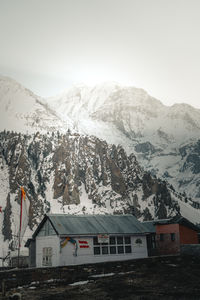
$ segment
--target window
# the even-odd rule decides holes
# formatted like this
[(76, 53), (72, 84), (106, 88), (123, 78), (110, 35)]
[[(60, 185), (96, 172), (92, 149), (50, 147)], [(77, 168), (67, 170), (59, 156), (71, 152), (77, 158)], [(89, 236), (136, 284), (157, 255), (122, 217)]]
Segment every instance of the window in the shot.
[(93, 239), (93, 244), (96, 245), (100, 245), (100, 243), (98, 243), (98, 239), (99, 238), (95, 237)]
[(104, 246), (102, 248), (102, 254), (108, 254), (108, 247)]
[(164, 241), (164, 234), (162, 232), (160, 235), (160, 241)]
[(93, 241), (94, 249), (93, 247), (94, 255), (100, 255), (101, 254), (101, 250), (100, 243), (98, 243), (98, 238), (97, 237), (93, 237)]
[(171, 235), (171, 241), (175, 241), (175, 233), (174, 233), (169, 234)]
[(131, 240), (130, 236), (126, 236), (124, 237), (125, 243), (126, 244), (131, 244)]
[(124, 247), (123, 246), (119, 246), (117, 247), (118, 253), (119, 254), (125, 253), (124, 252)]
[(100, 255), (100, 247), (94, 247), (94, 255)]
[(43, 248), (43, 256), (42, 265), (45, 266), (52, 266), (52, 248), (50, 247), (47, 247)]
[(116, 244), (116, 238), (113, 236), (111, 236), (109, 240), (110, 240), (110, 244), (112, 245)]
[(93, 240), (94, 251), (94, 255), (114, 255), (127, 253), (126, 254), (132, 253), (131, 238), (130, 236), (110, 236), (109, 239), (109, 243), (98, 243), (98, 241), (97, 237), (94, 237)]
[(117, 237), (117, 244), (123, 244), (123, 237)]
[(116, 254), (116, 246), (110, 246), (110, 254)]
[(131, 246), (125, 246), (125, 253), (131, 253)]

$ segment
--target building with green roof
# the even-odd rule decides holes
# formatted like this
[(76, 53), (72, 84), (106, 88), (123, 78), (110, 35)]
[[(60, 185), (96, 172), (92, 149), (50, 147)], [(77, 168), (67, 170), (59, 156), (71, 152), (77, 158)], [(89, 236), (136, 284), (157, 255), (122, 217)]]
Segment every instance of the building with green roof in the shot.
[(80, 215), (58, 214), (46, 214), (31, 238), (27, 241), (26, 246), (29, 247), (30, 255), (30, 266), (42, 267), (43, 266), (58, 266), (73, 265), (111, 261), (116, 261), (140, 258), (144, 258), (148, 256), (147, 251), (146, 235), (148, 234), (147, 228), (132, 215)]

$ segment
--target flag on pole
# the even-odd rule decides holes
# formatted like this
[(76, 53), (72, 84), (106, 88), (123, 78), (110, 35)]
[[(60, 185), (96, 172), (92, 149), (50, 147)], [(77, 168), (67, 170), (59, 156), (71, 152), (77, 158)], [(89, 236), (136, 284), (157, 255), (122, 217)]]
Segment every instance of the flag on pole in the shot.
[(21, 187), (21, 198), (20, 215), (20, 219), (19, 236), (19, 247), (21, 247), (21, 245), (22, 239), (26, 230), (26, 228), (28, 224), (28, 207), (26, 198), (26, 194), (23, 187)]

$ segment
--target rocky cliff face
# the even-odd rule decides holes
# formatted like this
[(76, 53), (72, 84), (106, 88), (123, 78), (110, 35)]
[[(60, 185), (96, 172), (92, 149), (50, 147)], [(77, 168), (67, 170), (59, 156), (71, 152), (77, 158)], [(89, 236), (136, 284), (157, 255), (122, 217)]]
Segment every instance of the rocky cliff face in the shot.
[[(47, 101), (36, 96), (12, 80), (0, 77), (1, 129), (15, 130), (19, 133), (5, 131), (0, 133), (0, 205), (3, 211), (0, 215), (0, 242), (2, 246), (2, 251), (6, 252), (8, 247), (15, 248), (19, 225), (20, 186), (24, 186), (26, 193), (29, 212), (29, 226), (25, 234), (24, 241), (28, 238), (46, 212), (65, 213), (134, 213), (139, 219), (165, 218), (180, 212), (184, 216), (195, 223), (199, 223), (200, 217), (199, 145), (200, 123), (200, 111), (186, 105), (175, 105), (171, 107), (166, 107), (159, 101), (151, 97), (143, 90), (130, 87), (121, 87), (115, 84), (99, 86), (94, 88), (76, 87), (68, 91), (63, 95)], [(180, 190), (182, 194), (176, 192)]]
[(50, 212), (57, 213), (110, 213), (114, 214), (133, 213), (138, 217), (145, 220), (155, 218), (165, 218), (179, 213), (179, 205), (172, 197), (166, 183), (153, 177), (142, 170), (133, 154), (128, 156), (121, 146), (110, 145), (98, 138), (68, 133), (63, 135), (58, 132), (43, 135), (38, 133), (31, 135), (18, 134), (4, 131), (0, 133), (0, 142), (1, 198), (3, 212), (0, 216), (0, 222), (2, 234), (1, 242), (12, 248), (15, 247), (15, 240), (18, 233), (20, 202), (19, 187), (23, 185), (26, 192), (26, 198), (29, 204), (29, 228), (25, 235), (25, 240), (45, 214)]
[[(121, 145), (129, 154), (134, 153), (141, 165), (152, 174), (164, 179), (174, 186), (178, 190), (186, 194), (196, 202), (200, 204), (198, 156), (193, 153), (193, 147), (198, 141), (200, 134), (200, 110), (185, 104), (176, 104), (170, 107), (165, 106), (158, 100), (147, 94), (144, 90), (132, 87), (125, 87), (112, 83), (105, 84), (93, 87), (81, 86), (74, 87), (66, 91), (63, 95), (45, 100), (35, 95), (13, 80), (0, 76), (0, 103), (1, 107), (0, 114), (0, 130), (14, 130), (18, 132), (28, 133), (53, 131), (57, 130), (65, 132), (69, 129), (74, 132), (78, 132), (82, 134), (93, 135), (105, 140), (110, 144)], [(182, 155), (182, 148), (187, 148), (187, 154), (188, 158), (184, 167), (182, 164), (185, 159)], [(193, 166), (189, 169), (191, 162)], [(191, 155), (188, 154), (191, 148)]]
[[(74, 122), (78, 130), (87, 134), (92, 134), (104, 139), (109, 143), (120, 144), (125, 148), (128, 153), (134, 153), (140, 163), (145, 169), (169, 182), (196, 201), (200, 203), (198, 176), (199, 176), (198, 160), (198, 154), (194, 155), (192, 148), (198, 141), (200, 134), (200, 110), (185, 104), (176, 104), (170, 107), (165, 106), (158, 100), (147, 94), (144, 90), (131, 87), (123, 87), (113, 83), (90, 88), (85, 86), (75, 87), (67, 91), (63, 95), (50, 99), (49, 104), (55, 111), (59, 112), (64, 121), (66, 116), (70, 117)], [(183, 148), (187, 149), (187, 166), (182, 166), (183, 158)], [(190, 170), (190, 180), (186, 169), (189, 170), (189, 164), (193, 165)], [(188, 154), (191, 148), (191, 155)]]

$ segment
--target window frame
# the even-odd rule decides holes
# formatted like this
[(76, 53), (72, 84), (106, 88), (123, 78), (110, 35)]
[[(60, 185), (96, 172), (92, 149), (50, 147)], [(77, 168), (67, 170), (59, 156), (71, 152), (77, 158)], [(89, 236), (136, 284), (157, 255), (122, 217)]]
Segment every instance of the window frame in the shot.
[(170, 237), (172, 242), (174, 242), (176, 239), (176, 234), (174, 233), (170, 233)]
[(164, 233), (160, 233), (159, 238), (160, 242), (163, 242), (164, 240)]
[(52, 249), (53, 251), (52, 247), (43, 247), (42, 250), (42, 265), (45, 266), (52, 266), (52, 251), (53, 253)]
[[(98, 239), (97, 236), (94, 236), (93, 239), (93, 255), (95, 256), (100, 255), (98, 256), (105, 255), (121, 255), (132, 254), (133, 252), (133, 247), (132, 242), (131, 235), (112, 235), (110, 236), (109, 237), (109, 243), (98, 243)], [(99, 250), (96, 249), (98, 248)]]

